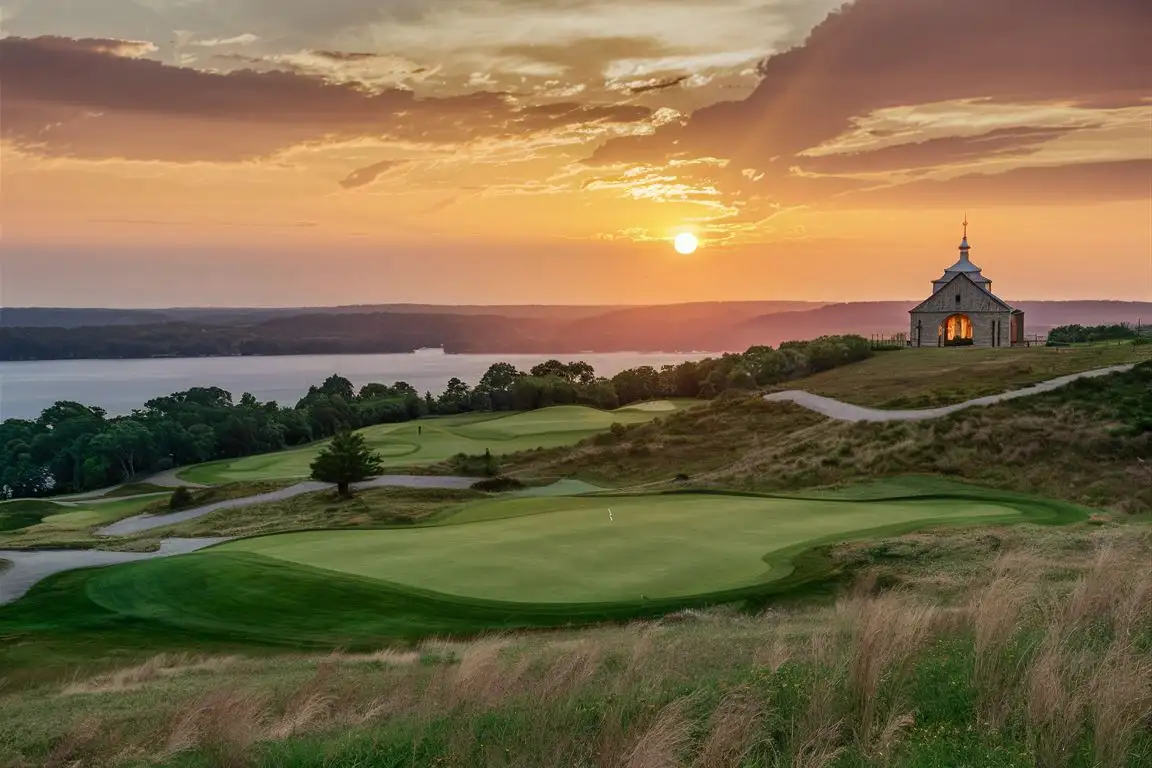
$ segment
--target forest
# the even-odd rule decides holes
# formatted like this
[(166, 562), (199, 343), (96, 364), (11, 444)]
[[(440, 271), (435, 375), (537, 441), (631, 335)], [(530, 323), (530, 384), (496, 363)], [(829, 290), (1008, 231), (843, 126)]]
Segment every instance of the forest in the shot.
[(486, 411), (526, 411), (557, 405), (582, 404), (607, 410), (655, 398), (712, 398), (731, 390), (751, 390), (865, 359), (873, 354), (869, 341), (859, 336), (828, 336), (808, 341), (753, 347), (746, 351), (657, 369), (647, 366), (626, 370), (610, 378), (600, 377), (589, 363), (548, 360), (524, 372), (507, 362), (493, 364), (475, 385), (451, 378), (442, 394), (420, 393), (404, 382), (366, 384), (357, 390), (348, 379), (335, 373), (291, 406), (259, 401), (248, 392), (238, 398), (216, 386), (197, 387), (150, 400), (128, 415), (110, 417), (100, 408), (73, 402), (56, 402), (34, 420), (10, 419), (0, 423), (0, 497), (35, 497), (92, 490), (175, 467), (275, 451), (331, 437), (342, 431), (433, 416)]

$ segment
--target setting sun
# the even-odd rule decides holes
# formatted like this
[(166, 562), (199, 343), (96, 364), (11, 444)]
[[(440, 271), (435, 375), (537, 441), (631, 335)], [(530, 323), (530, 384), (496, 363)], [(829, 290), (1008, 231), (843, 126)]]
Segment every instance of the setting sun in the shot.
[(690, 233), (682, 233), (677, 235), (674, 241), (675, 250), (682, 255), (688, 255), (693, 253), (697, 250), (699, 243), (697, 237)]

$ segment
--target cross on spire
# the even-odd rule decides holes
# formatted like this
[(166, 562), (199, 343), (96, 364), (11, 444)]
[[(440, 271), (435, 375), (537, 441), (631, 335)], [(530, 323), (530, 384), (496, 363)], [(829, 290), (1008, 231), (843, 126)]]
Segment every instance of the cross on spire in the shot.
[(965, 214), (963, 223), (964, 231), (963, 235), (966, 240), (967, 228), (969, 221), (968, 223), (966, 212)]

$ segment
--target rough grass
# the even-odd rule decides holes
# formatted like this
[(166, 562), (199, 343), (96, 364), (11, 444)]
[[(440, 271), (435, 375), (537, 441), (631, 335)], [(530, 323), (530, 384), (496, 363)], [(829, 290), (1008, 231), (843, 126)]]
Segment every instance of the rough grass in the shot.
[[(1062, 768), (1138, 768), (1152, 760), (1152, 663), (1152, 536), (1145, 525), (1068, 528), (1019, 527), (971, 532), (943, 531), (841, 546), (833, 555), (855, 578), (835, 599), (758, 613), (727, 610), (687, 611), (655, 621), (545, 634), (505, 634), (468, 641), (428, 640), (402, 650), (257, 657), (238, 653), (147, 656), (118, 666), (0, 690), (0, 763), (18, 768), (58, 765), (287, 766), (521, 766), (727, 768), (741, 766), (886, 766), (928, 768), (962, 765)], [(1007, 610), (998, 598), (1013, 595)]]
[(914, 474), (935, 474), (1004, 489), (1063, 499), (1124, 513), (1152, 512), (1152, 377), (1152, 364), (1143, 364), (1132, 372), (1078, 381), (1054, 391), (986, 407), (969, 409), (945, 418), (925, 421), (856, 424), (826, 420), (790, 404), (765, 403), (759, 398), (732, 400), (689, 411), (661, 423), (632, 428), (573, 448), (512, 457), (505, 465), (521, 476), (570, 476), (597, 479), (615, 474), (630, 482), (671, 482), (674, 473), (688, 474), (693, 484), (773, 491), (826, 486)]
[(757, 397), (724, 397), (705, 406), (676, 413), (657, 422), (606, 433), (571, 448), (532, 451), (508, 457), (501, 462), (504, 473), (527, 477), (563, 478), (571, 476), (608, 486), (630, 485), (671, 481), (678, 474), (693, 476), (730, 466), (745, 456), (782, 443), (825, 421), (823, 417), (791, 404), (770, 404)]
[(154, 493), (171, 492), (173, 488), (155, 485), (147, 482), (134, 482), (118, 486), (105, 493), (101, 498), (115, 498)]
[(1152, 359), (1152, 346), (1127, 343), (1089, 345), (1067, 348), (1030, 347), (1018, 348), (934, 348), (908, 349), (878, 355), (859, 363), (791, 382), (780, 388), (804, 390), (859, 405), (894, 409), (940, 406), (1017, 389), (1039, 382), (1078, 372), (1126, 363), (1135, 363)]
[(467, 490), (400, 488), (377, 488), (357, 492), (352, 498), (344, 498), (328, 491), (305, 494), (281, 501), (219, 511), (200, 518), (148, 532), (153, 535), (184, 537), (240, 536), (245, 537), (312, 529), (370, 528), (385, 526), (409, 525), (426, 521), (435, 516), (450, 513), (456, 506), (485, 498), (483, 493)]

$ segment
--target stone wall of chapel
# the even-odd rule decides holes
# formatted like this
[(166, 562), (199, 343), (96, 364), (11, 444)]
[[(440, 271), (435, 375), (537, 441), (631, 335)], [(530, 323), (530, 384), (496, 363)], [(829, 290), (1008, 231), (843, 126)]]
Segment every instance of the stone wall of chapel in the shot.
[[(965, 314), (972, 324), (973, 334), (973, 346), (983, 347), (1002, 346), (1007, 347), (1011, 345), (1011, 329), (1012, 313), (998, 308), (993, 312), (965, 311), (959, 309), (960, 314)], [(950, 315), (956, 314), (956, 310), (940, 312), (915, 312), (910, 315), (910, 337), (913, 347), (917, 346), (917, 335), (918, 323), (922, 323), (920, 339), (920, 347), (937, 347), (939, 328)]]
[(924, 312), (943, 312), (950, 314), (957, 312), (968, 314), (979, 312), (1003, 312), (1003, 307), (998, 303), (985, 291), (964, 278), (955, 278), (949, 285), (935, 293), (921, 308)]

